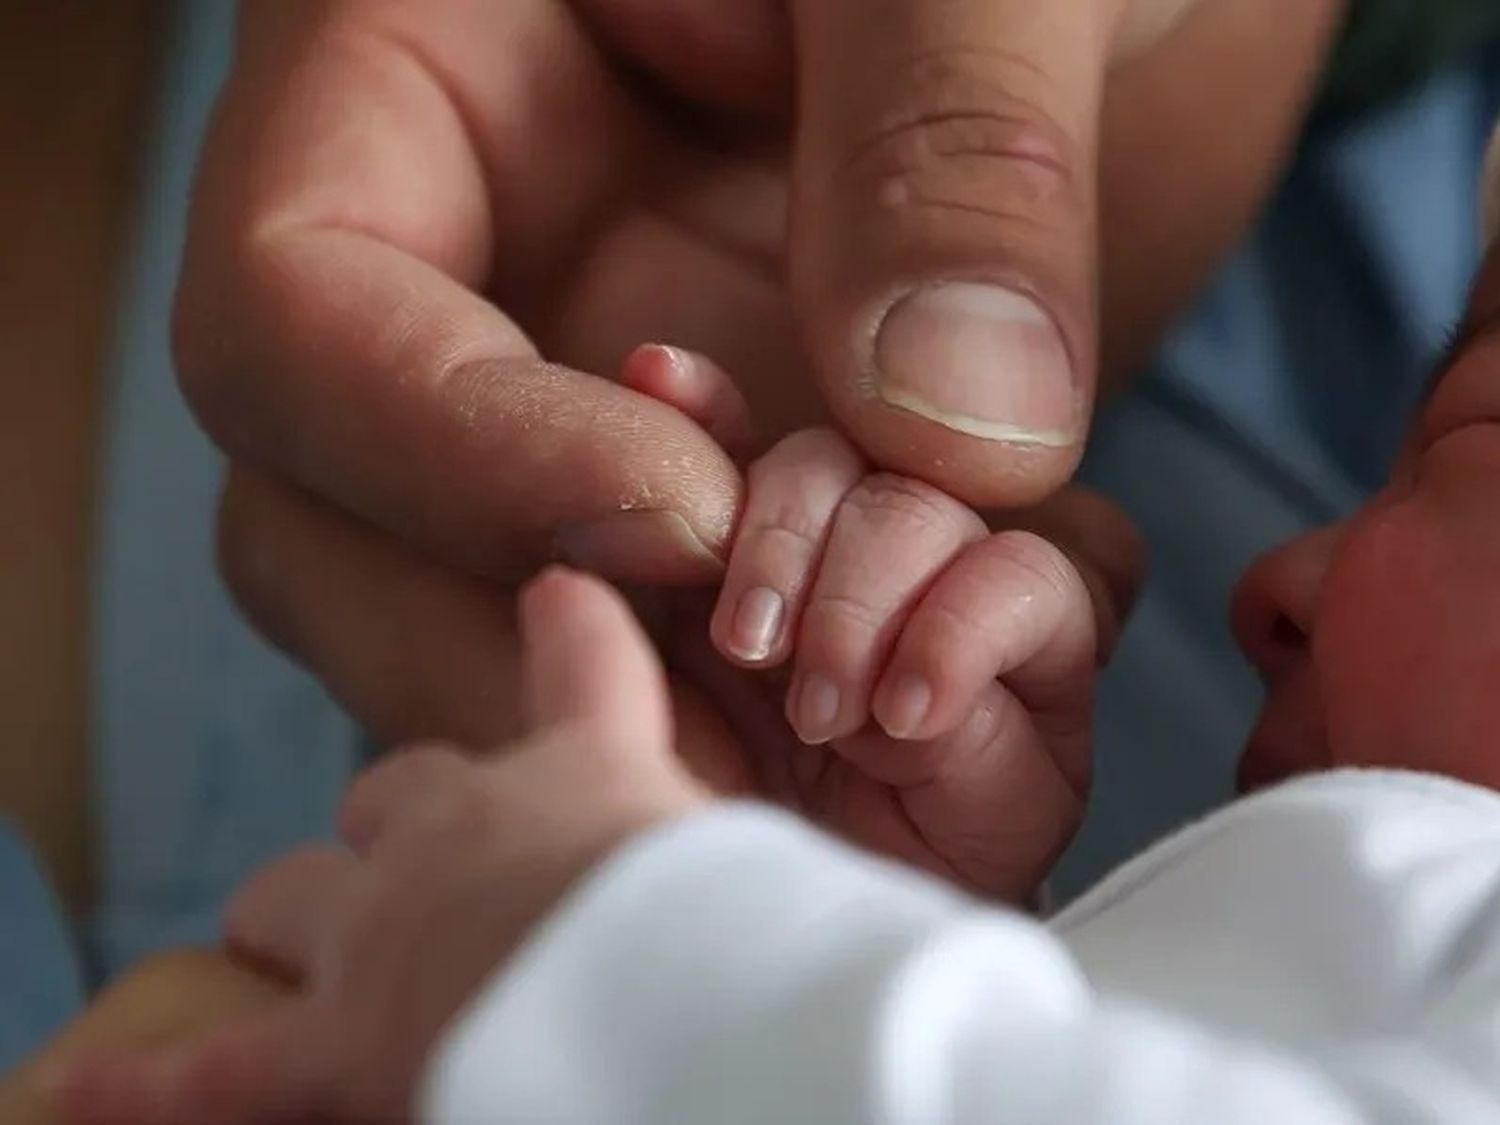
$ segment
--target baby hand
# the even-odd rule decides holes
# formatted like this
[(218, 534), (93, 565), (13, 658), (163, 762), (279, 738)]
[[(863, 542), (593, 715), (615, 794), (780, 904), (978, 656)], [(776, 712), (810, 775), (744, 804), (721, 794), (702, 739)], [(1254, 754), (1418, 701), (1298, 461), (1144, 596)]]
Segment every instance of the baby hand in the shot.
[[(922, 481), (872, 470), (848, 442), (830, 430), (812, 428), (788, 436), (749, 466), (747, 497), (710, 627), (713, 646), (744, 669), (791, 671), (784, 699), (786, 722), (801, 741), (742, 731), (764, 789), (860, 842), (940, 871), (969, 885), (1018, 899), (1032, 892), (1080, 822), (1088, 788), (1094, 680), (1115, 621), (1069, 554), (1030, 530), (994, 530), (975, 512)], [(723, 373), (699, 356), (650, 348), (626, 364), (626, 383), (680, 405), (713, 432), (747, 433), (744, 404)], [(1092, 498), (1090, 514), (1118, 529), (1120, 515)], [(1122, 543), (1132, 557), (1136, 546), (1127, 528)]]
[(390, 755), (360, 777), (345, 798), (339, 819), (341, 845), (306, 845), (262, 870), (234, 897), (225, 926), (228, 943), (242, 958), (300, 986), (287, 1001), (225, 1024), (182, 1044), (82, 1058), (48, 1080), (59, 1109), (79, 1125), (249, 1125), (415, 1121), (421, 1078), (446, 1028), (573, 886), (628, 839), (696, 811), (709, 799), (673, 756), (669, 704), (659, 661), (621, 598), (597, 580), (555, 570), (534, 580), (520, 602), (529, 729), (522, 740), (481, 755), (438, 744)]

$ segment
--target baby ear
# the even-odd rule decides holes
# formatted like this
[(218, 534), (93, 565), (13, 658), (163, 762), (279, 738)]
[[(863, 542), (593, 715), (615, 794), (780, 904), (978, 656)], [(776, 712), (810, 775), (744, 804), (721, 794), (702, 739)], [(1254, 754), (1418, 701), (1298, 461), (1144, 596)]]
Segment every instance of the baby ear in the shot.
[(1500, 238), (1500, 122), (1494, 131), (1485, 162), (1480, 192), (1481, 210), (1481, 231), (1486, 249), (1494, 245)]

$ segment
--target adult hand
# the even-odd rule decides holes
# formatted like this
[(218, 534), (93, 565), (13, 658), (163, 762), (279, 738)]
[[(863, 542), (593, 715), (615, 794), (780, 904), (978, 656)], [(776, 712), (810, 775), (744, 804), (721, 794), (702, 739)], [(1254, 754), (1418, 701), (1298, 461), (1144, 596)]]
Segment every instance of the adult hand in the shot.
[(629, 837), (702, 806), (707, 796), (678, 765), (671, 751), (671, 722), (660, 667), (621, 599), (596, 580), (554, 571), (537, 580), (524, 597), (530, 735), (510, 753), (480, 761), (439, 746), (395, 755), (357, 781), (342, 810), (341, 829), (349, 848), (306, 848), (267, 868), (243, 890), (229, 911), (228, 938), (241, 953), (302, 983), (299, 999), (233, 1024), (194, 1045), (144, 1057), (84, 1062), (56, 1077), (60, 1101), (79, 1123), (144, 1125), (394, 1121), (412, 1119), (420, 1076), (443, 1029), (508, 955), (578, 879)]
[[(598, 377), (645, 339), (689, 345), (746, 374), (752, 406), (772, 438), (823, 419), (825, 396), (855, 441), (879, 461), (977, 502), (1015, 505), (1053, 489), (1075, 464), (1093, 391), (1095, 211), (1104, 214), (1102, 340), (1109, 368), (1136, 360), (1249, 216), (1296, 121), (1339, 0), (1211, 0), (1154, 49), (1139, 55), (1186, 5), (1156, 1), (946, 0), (610, 0), (321, 2), (243, 6), (237, 62), (204, 157), (175, 329), (185, 390), (257, 500), (227, 505), (226, 565), (251, 606), (278, 605), (281, 636), (320, 673), (379, 661), (352, 648), (349, 598), (295, 600), (308, 585), (277, 561), (348, 541), (348, 517), (384, 533), (426, 582), (461, 586), (448, 567), (491, 578), (523, 577), (556, 551), (617, 578), (696, 583), (714, 577), (739, 504), (739, 476), (708, 435), (675, 413)], [(875, 329), (899, 292), (952, 280), (998, 280), (1042, 303), (1046, 317), (948, 285), (994, 332), (961, 333), (920, 296), (916, 330)], [(964, 432), (985, 410), (937, 397), (965, 389), (1010, 397), (990, 413), (1043, 440), (987, 440)], [(376, 615), (414, 586), (380, 591), (352, 571), (356, 555), (318, 563), (369, 596)], [(954, 376), (963, 355), (1002, 351), (1016, 343), (988, 381)], [(299, 545), (266, 537), (293, 524), (310, 536)], [(360, 688), (366, 698), (401, 694), (389, 681)], [(908, 377), (944, 376), (925, 399)]]

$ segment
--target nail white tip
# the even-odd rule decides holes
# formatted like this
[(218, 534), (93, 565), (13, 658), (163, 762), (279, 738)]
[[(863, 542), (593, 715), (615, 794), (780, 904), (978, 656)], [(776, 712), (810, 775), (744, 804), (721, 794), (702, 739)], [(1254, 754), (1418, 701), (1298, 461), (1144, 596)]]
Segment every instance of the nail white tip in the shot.
[(890, 406), (906, 411), (943, 426), (948, 429), (987, 441), (1023, 446), (1050, 448), (1063, 448), (1072, 445), (1076, 436), (1067, 430), (1033, 430), (940, 409), (923, 399), (899, 388), (882, 386), (875, 390), (879, 397)]

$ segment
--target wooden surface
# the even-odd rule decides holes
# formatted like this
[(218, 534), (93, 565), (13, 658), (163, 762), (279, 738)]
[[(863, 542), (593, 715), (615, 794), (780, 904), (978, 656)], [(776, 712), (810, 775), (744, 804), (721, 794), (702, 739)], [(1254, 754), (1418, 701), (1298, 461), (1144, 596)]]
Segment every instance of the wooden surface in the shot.
[(150, 109), (161, 19), (155, 0), (0, 0), (0, 718), (0, 813), (14, 817), (36, 846), (66, 900), (77, 906), (87, 886), (84, 763), (87, 600), (100, 376), (111, 324), (113, 292), (131, 209), (143, 131)]
[(7, 1125), (58, 1125), (36, 1078), (49, 1066), (88, 1052), (183, 1042), (238, 1015), (261, 1011), (289, 995), (285, 989), (235, 965), (218, 953), (189, 951), (162, 956), (149, 961), (101, 995), (84, 1016), (38, 1056), (9, 1076), (0, 1076), (0, 1121)]

